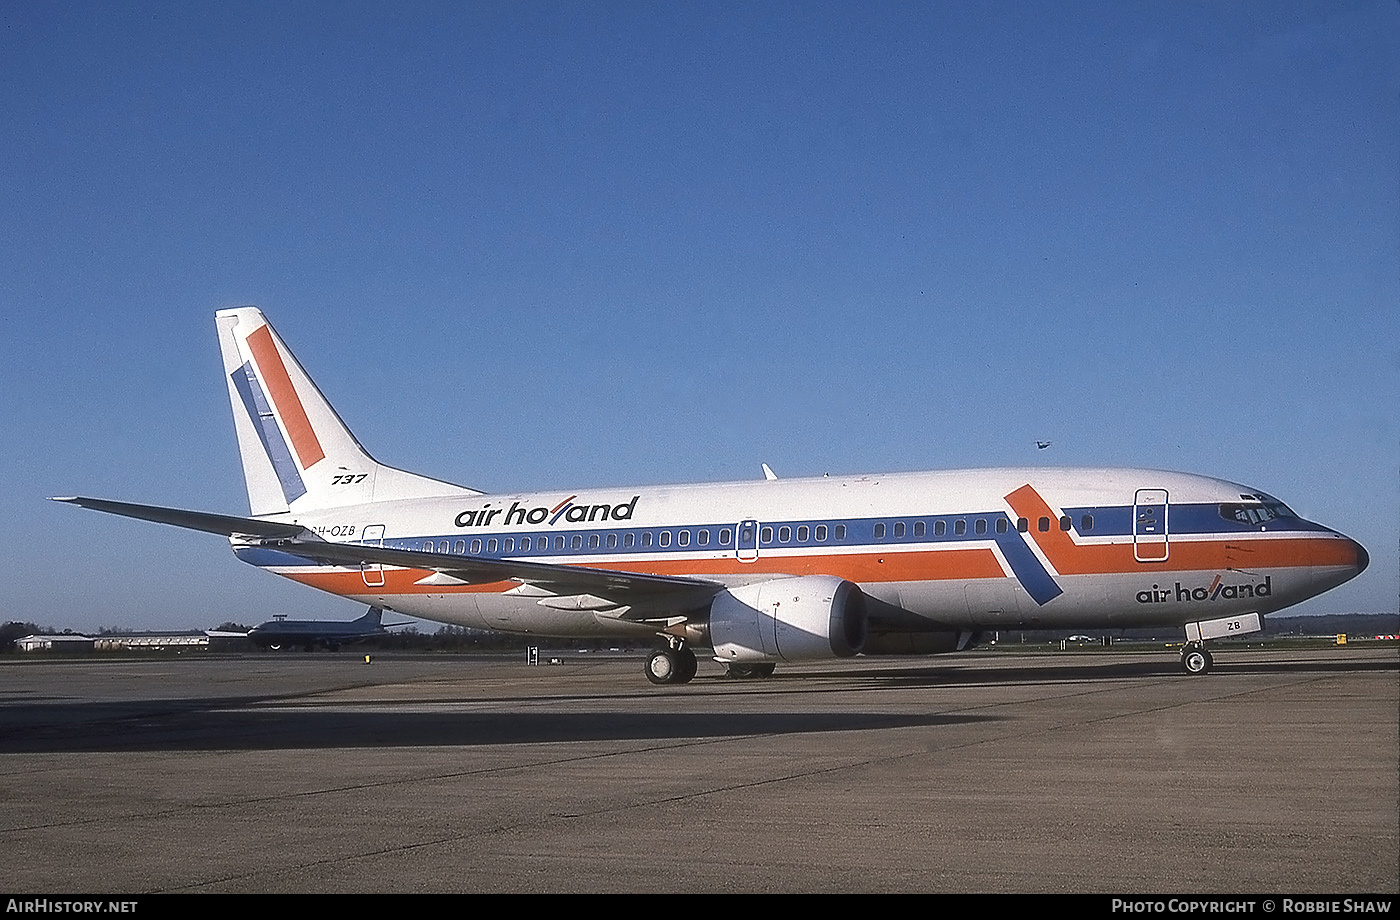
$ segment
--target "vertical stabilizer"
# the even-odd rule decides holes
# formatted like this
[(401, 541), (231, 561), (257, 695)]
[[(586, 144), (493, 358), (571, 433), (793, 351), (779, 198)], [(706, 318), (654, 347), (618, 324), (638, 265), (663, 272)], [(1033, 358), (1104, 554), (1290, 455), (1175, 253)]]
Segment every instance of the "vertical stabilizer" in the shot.
[(252, 515), (302, 511), (395, 499), (480, 494), (473, 490), (384, 466), (368, 455), (257, 308), (243, 307), (218, 311), (216, 322)]

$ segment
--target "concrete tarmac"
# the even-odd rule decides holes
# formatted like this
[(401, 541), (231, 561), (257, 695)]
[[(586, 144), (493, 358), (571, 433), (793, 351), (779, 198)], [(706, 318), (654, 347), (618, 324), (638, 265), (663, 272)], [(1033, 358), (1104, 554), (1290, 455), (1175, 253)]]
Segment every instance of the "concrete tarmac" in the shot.
[(1314, 651), (1221, 651), (1210, 676), (1185, 677), (1172, 654), (986, 654), (782, 668), (768, 681), (727, 681), (710, 661), (687, 687), (653, 687), (642, 676), (641, 659), (579, 655), (554, 666), (480, 657), (339, 654), (47, 660), (10, 656), (0, 665), (1, 889), (27, 893), (248, 892), (805, 892), (1396, 893), (1400, 871), (1400, 652), (1352, 646)]

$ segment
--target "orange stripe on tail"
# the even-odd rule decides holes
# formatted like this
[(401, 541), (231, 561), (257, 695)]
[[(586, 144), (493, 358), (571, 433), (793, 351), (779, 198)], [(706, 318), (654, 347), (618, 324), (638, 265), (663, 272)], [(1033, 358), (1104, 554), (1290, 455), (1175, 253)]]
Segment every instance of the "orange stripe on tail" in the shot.
[(268, 326), (264, 324), (246, 338), (260, 371), (269, 395), (287, 431), (302, 468), (307, 469), (323, 459), (325, 455), (278, 351)]

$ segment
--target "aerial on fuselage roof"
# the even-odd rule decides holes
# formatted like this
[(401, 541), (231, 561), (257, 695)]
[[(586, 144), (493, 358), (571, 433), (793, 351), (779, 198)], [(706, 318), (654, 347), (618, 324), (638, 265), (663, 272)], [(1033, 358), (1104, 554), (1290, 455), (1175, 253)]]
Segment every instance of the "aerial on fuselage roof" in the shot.
[(1263, 616), (1338, 586), (1366, 569), (1369, 557), (1356, 541), (1300, 517), (1281, 501), (1255, 488), (1197, 475), (1144, 469), (997, 469), (780, 479), (764, 466), (764, 479), (742, 482), (495, 495), (387, 467), (366, 453), (258, 309), (219, 310), (216, 320), (252, 516), (247, 518), (87, 498), (59, 499), (94, 509), (228, 536), (239, 559), (296, 581), (382, 609), (473, 628), (549, 636), (656, 638), (645, 672), (654, 683), (687, 683), (697, 672), (695, 649), (706, 650), (734, 677), (768, 677), (778, 663), (890, 654), (927, 654), (969, 649), (1000, 628), (1101, 629), (1146, 626), (1183, 626), (1182, 667), (1194, 675), (1211, 670), (1210, 641), (1261, 630)]

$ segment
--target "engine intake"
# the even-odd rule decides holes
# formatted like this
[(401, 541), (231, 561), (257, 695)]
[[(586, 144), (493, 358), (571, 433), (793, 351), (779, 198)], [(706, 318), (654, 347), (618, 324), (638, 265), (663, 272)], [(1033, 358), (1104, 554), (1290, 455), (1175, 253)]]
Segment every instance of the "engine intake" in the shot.
[(833, 576), (814, 575), (776, 579), (726, 590), (715, 597), (710, 608), (707, 626), (709, 641), (720, 660), (740, 662), (784, 660), (788, 662), (852, 657), (861, 651), (866, 641), (867, 627), (865, 595), (855, 584)]

